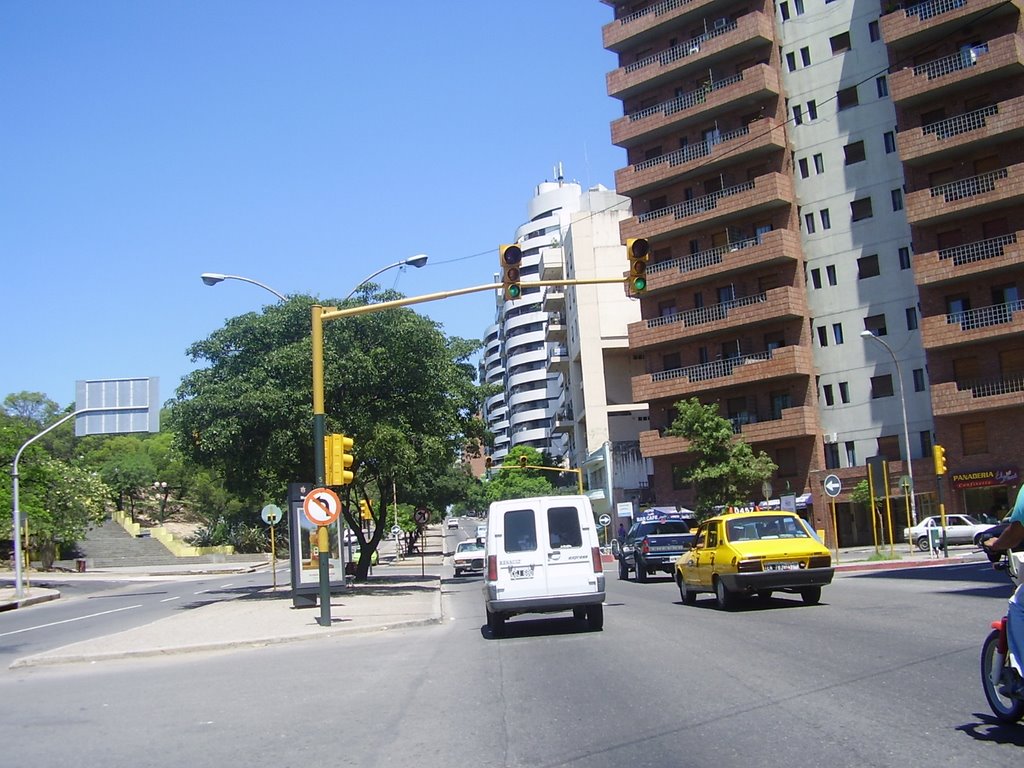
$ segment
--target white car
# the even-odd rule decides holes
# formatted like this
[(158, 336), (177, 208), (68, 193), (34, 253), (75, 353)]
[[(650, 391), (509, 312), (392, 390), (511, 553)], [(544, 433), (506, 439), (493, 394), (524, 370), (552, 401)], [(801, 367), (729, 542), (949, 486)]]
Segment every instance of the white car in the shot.
[[(985, 531), (989, 530), (993, 525), (983, 523), (968, 515), (951, 514), (945, 516), (946, 528), (945, 527), (947, 544), (972, 544), (979, 545)], [(938, 529), (936, 541), (938, 546), (942, 546), (941, 516), (935, 515), (923, 519), (915, 526), (904, 529), (904, 535), (909, 542), (913, 542), (923, 551), (927, 551), (929, 547), (929, 529)]]
[(461, 576), (463, 572), (473, 572), (482, 573), (484, 569), (485, 551), (484, 545), (472, 540), (468, 540), (458, 543), (453, 559), (455, 577)]
[(487, 534), (487, 525), (478, 525), (476, 528), (476, 535), (475, 533), (477, 539), (485, 539)]
[(447, 521), (447, 529), (459, 529), (459, 522), (458, 518), (450, 517)]

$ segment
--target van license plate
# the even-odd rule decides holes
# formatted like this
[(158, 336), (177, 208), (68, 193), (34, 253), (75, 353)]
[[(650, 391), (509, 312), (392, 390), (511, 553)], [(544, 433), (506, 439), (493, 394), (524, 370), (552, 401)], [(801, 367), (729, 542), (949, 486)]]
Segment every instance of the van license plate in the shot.
[(510, 579), (526, 579), (533, 578), (534, 568), (531, 564), (530, 566), (522, 566), (510, 568)]

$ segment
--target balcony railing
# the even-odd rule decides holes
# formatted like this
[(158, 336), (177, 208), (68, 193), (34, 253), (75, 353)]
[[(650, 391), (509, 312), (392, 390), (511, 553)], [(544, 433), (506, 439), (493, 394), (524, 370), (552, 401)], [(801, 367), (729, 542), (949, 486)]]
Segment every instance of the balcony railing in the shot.
[(1010, 302), (986, 307), (947, 314), (946, 319), (947, 324), (959, 324), (962, 330), (970, 330), (1013, 322), (1013, 314), (1024, 309), (1024, 299)]
[(702, 43), (733, 30), (737, 28), (738, 24), (734, 19), (723, 25), (676, 45), (657, 54), (643, 58), (624, 67), (624, 71), (628, 73), (636, 71), (652, 64), (668, 65), (685, 57), (699, 53)]
[(646, 325), (649, 329), (676, 323), (681, 323), (687, 327), (723, 320), (727, 317), (730, 311), (739, 308), (766, 302), (767, 298), (766, 292), (731, 300), (700, 308), (678, 312), (655, 318), (647, 319)]
[(933, 134), (939, 139), (944, 139), (986, 127), (986, 117), (998, 115), (998, 105), (991, 105), (966, 113), (922, 126), (922, 131), (924, 135)]
[(988, 239), (944, 249), (938, 251), (938, 258), (942, 260), (951, 259), (954, 267), (998, 257), (1003, 255), (1005, 246), (1017, 243), (1017, 237), (1016, 232)]
[(720, 89), (741, 81), (744, 73), (740, 72), (729, 77), (707, 84), (701, 88), (681, 95), (662, 103), (628, 114), (630, 121), (642, 119), (660, 113), (667, 116), (692, 107), (704, 102), (710, 92)]
[(682, 6), (683, 6), (694, 0), (665, 0), (665, 1), (624, 16), (619, 19), (619, 24), (627, 24), (637, 20), (649, 14), (661, 15)]
[(926, 75), (929, 80), (957, 71), (963, 70), (974, 66), (981, 55), (988, 53), (988, 44), (982, 44), (970, 48), (964, 49), (954, 54), (919, 65), (914, 67), (913, 72), (915, 76)]
[(943, 196), (946, 202), (955, 202), (959, 200), (995, 191), (997, 181), (1008, 178), (1008, 168), (1002, 168), (975, 176), (936, 186), (929, 189), (932, 197)]
[(922, 21), (929, 19), (942, 14), (962, 7), (966, 4), (966, 0), (929, 0), (928, 2), (918, 3), (905, 8), (905, 13), (906, 17), (916, 16)]
[(731, 376), (734, 368), (748, 362), (771, 360), (771, 350), (760, 353), (733, 357), (714, 361), (697, 365), (679, 368), (653, 373), (651, 377), (653, 382), (669, 381), (678, 378), (685, 378), (692, 382), (697, 382)]
[(632, 169), (638, 172), (652, 168), (664, 163), (674, 166), (707, 156), (710, 154), (714, 145), (735, 139), (749, 134), (749, 124), (740, 128), (710, 137), (704, 141), (683, 147), (672, 152), (635, 164)]
[(970, 391), (975, 398), (996, 396), (1000, 395), (1024, 392), (1024, 374), (1017, 375), (998, 379), (980, 380), (957, 382), (957, 391)]
[(637, 221), (644, 222), (668, 215), (674, 215), (677, 220), (699, 213), (707, 212), (715, 209), (720, 199), (755, 189), (754, 179), (746, 182), (699, 197), (640, 215)]
[(679, 272), (684, 273), (716, 265), (722, 263), (725, 254), (758, 245), (760, 242), (759, 238), (750, 238), (689, 255), (650, 265), (647, 270), (650, 274), (678, 268)]

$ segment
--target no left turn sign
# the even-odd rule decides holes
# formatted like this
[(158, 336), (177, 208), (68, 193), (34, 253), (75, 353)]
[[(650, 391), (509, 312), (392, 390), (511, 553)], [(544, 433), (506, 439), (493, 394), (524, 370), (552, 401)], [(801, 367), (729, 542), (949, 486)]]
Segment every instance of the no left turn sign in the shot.
[(313, 524), (320, 526), (329, 525), (337, 519), (340, 513), (340, 499), (334, 491), (326, 488), (318, 488), (309, 492), (303, 501), (303, 509), (306, 516)]

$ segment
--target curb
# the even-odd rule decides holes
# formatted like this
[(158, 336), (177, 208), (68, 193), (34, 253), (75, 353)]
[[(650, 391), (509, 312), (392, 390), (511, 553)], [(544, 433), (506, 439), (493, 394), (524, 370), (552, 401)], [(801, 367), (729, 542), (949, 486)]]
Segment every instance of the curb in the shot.
[(838, 564), (833, 567), (836, 572), (855, 572), (860, 571), (893, 570), (922, 567), (927, 568), (933, 567), (974, 563), (983, 563), (984, 560), (967, 557), (950, 558), (923, 560), (911, 560), (903, 561), (895, 560), (861, 561), (845, 564)]
[(0, 601), (0, 612), (12, 610), (58, 599), (62, 596), (58, 590), (50, 589), (39, 589), (35, 594), (31, 594), (20, 599), (14, 599), (7, 601)]

